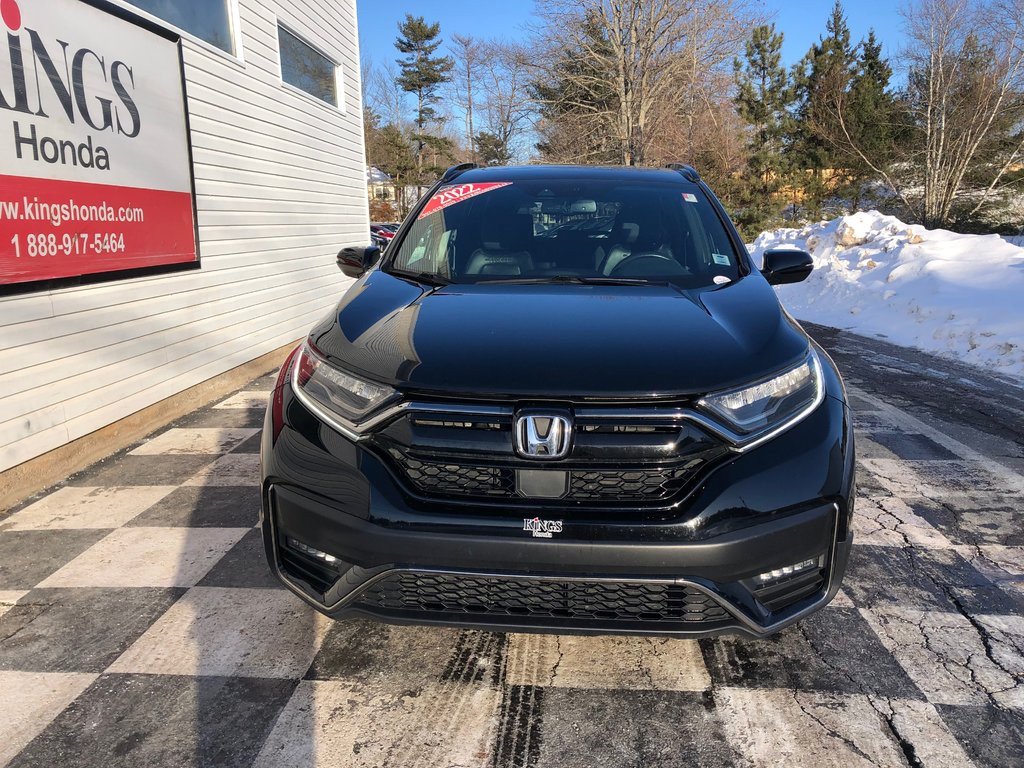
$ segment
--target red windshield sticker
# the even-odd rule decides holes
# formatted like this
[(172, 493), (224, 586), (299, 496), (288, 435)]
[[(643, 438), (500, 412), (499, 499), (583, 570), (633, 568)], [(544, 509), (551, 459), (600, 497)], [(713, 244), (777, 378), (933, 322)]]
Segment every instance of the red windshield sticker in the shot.
[(698, 203), (698, 198), (694, 194), (690, 193), (683, 193), (683, 197), (685, 201), (693, 203)]
[(422, 219), (438, 211), (458, 203), (496, 189), (511, 185), (513, 182), (496, 182), (492, 183), (470, 183), (445, 187), (432, 196), (419, 214), (418, 219)]

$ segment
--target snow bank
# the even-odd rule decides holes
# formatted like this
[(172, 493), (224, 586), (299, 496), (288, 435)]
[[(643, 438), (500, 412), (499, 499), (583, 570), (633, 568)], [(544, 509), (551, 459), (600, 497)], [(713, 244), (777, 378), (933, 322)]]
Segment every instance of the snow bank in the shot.
[(896, 218), (870, 210), (797, 229), (781, 229), (762, 233), (749, 248), (757, 265), (766, 249), (786, 246), (806, 249), (814, 258), (815, 270), (804, 283), (777, 287), (780, 298), (792, 314), (799, 319), (853, 331), (957, 359), (1024, 380), (1024, 249), (996, 236), (964, 235), (905, 224)]

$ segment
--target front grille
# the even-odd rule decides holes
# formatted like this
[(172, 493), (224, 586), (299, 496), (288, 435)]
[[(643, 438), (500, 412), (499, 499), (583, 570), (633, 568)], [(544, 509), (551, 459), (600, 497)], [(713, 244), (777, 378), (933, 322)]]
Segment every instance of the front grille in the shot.
[[(706, 462), (700, 459), (692, 459), (681, 466), (644, 469), (603, 469), (569, 470), (569, 487), (564, 499), (571, 501), (595, 501), (612, 502), (657, 501), (669, 499), (685, 486)], [(415, 458), (396, 449), (389, 449), (389, 455), (417, 490), (428, 495), (509, 498), (516, 497), (514, 468), (452, 463)]]
[[(477, 406), (416, 406), (373, 435), (373, 445), (409, 491), (425, 500), (458, 500), (521, 505), (561, 505), (568, 510), (586, 507), (663, 507), (683, 495), (714, 464), (730, 453), (721, 440), (678, 416), (678, 410), (646, 411), (640, 415), (590, 408), (572, 416), (574, 433), (571, 451), (564, 459), (548, 463), (519, 455), (513, 448), (514, 409), (510, 407)], [(529, 494), (536, 485), (517, 486), (517, 471), (565, 472), (565, 493), (559, 498)], [(553, 477), (551, 487), (560, 487)]]
[(673, 623), (683, 625), (716, 625), (729, 622), (731, 617), (714, 598), (693, 587), (683, 585), (634, 582), (559, 581), (488, 576), (404, 572), (392, 574), (375, 582), (360, 594), (356, 605), (372, 610), (401, 614), (433, 614), (467, 618), (474, 616), (521, 620), (527, 624), (549, 619), (587, 621), (606, 623)]
[(511, 496), (514, 492), (514, 471), (493, 467), (470, 466), (458, 464), (419, 461), (393, 448), (389, 453), (404, 471), (409, 480), (420, 490), (428, 493), (465, 495), (470, 496)]
[(704, 462), (699, 460), (692, 460), (681, 468), (665, 469), (615, 471), (617, 470), (574, 471), (570, 473), (570, 483), (569, 498), (576, 500), (661, 500), (669, 498), (682, 488)]

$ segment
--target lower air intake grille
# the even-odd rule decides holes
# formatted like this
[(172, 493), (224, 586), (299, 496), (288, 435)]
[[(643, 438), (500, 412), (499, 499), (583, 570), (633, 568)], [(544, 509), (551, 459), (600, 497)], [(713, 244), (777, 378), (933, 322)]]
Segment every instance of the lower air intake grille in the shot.
[(306, 583), (317, 593), (325, 593), (338, 580), (340, 573), (336, 568), (329, 566), (314, 558), (288, 547), (279, 547), (280, 567), (292, 578)]
[(388, 612), (455, 615), (521, 619), (526, 623), (544, 619), (642, 623), (676, 623), (684, 625), (712, 625), (726, 623), (731, 617), (714, 599), (699, 590), (689, 586), (630, 582), (581, 582), (470, 576), (449, 574), (397, 573), (386, 577), (374, 583), (359, 595), (358, 604), (364, 607)]
[(804, 573), (784, 579), (770, 585), (756, 589), (754, 595), (759, 602), (771, 611), (779, 611), (819, 592), (825, 584), (825, 572), (821, 569), (816, 569), (808, 573)]

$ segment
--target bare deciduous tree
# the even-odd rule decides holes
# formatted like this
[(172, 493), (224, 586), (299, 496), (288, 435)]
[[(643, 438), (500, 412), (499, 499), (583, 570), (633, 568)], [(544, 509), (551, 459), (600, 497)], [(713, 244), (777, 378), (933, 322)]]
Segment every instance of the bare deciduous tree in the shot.
[(471, 36), (455, 34), (452, 38), (451, 50), (455, 64), (452, 80), (450, 84), (455, 103), (465, 112), (465, 139), (467, 148), (472, 159), (476, 158), (474, 118), (475, 96), (476, 85), (480, 75), (480, 68), (486, 56), (485, 45)]
[(977, 213), (989, 197), (998, 187), (1009, 171), (1024, 162), (1024, 0), (997, 0), (992, 6), (988, 19), (993, 39), (998, 40), (1003, 51), (1001, 68), (1005, 69), (1005, 79), (1008, 89), (1003, 110), (1002, 122), (1016, 132), (995, 166), (995, 172), (990, 183), (977, 203), (971, 211), (970, 215)]
[(687, 127), (685, 142), (680, 146), (682, 159), (692, 161), (706, 147), (706, 136), (701, 135), (701, 125), (707, 125), (709, 120), (716, 131), (721, 127), (715, 117), (721, 113), (722, 97), (727, 95), (725, 88), (728, 78), (723, 76), (723, 66), (731, 62), (749, 37), (752, 28), (765, 21), (765, 16), (752, 2), (735, 0), (724, 2), (694, 3), (687, 22), (689, 30), (683, 55), (685, 76), (683, 96), (678, 113)]
[[(888, 167), (859, 145), (848, 124), (844, 90), (837, 87), (832, 90), (830, 114), (836, 145), (857, 155), (898, 195), (911, 214), (929, 227), (950, 223), (955, 205), (971, 172), (983, 178), (983, 190), (968, 215), (974, 215), (1024, 154), (1024, 0), (919, 0), (904, 8), (909, 44), (902, 57), (908, 72), (906, 103), (911, 138), (897, 163)], [(910, 179), (898, 176), (909, 167), (917, 171)], [(1013, 137), (1008, 146), (1005, 137)]]
[[(966, 175), (997, 126), (1012, 117), (1006, 111), (1020, 109), (1019, 96), (1024, 87), (1024, 27), (1020, 22), (1024, 0), (985, 3), (966, 0), (923, 0), (904, 9), (911, 45), (906, 54), (909, 67), (910, 106), (914, 124), (922, 136), (923, 189), (920, 202), (920, 219), (930, 225), (946, 223)], [(1013, 157), (1003, 161), (1003, 169), (997, 172), (994, 185)]]
[(619, 161), (628, 165), (642, 164), (665, 119), (682, 116), (688, 126), (688, 137), (693, 135), (694, 123), (688, 116), (708, 107), (711, 93), (705, 86), (707, 76), (735, 56), (753, 20), (752, 5), (745, 0), (711, 0), (707, 3), (690, 0), (548, 0), (538, 7), (553, 66), (568, 56), (577, 60), (568, 67), (563, 66), (556, 76), (571, 81), (572, 87), (560, 97), (570, 100), (564, 113), (604, 124), (618, 146)]
[(533, 106), (528, 93), (529, 69), (529, 55), (527, 49), (520, 44), (492, 41), (486, 45), (482, 59), (481, 91), (484, 96), (483, 109), (485, 117), (484, 125), (487, 132), (493, 136), (510, 157), (516, 157), (519, 153), (519, 140), (533, 118)]
[(388, 61), (382, 64), (377, 64), (367, 61), (363, 66), (363, 84), (364, 106), (370, 108), (380, 119), (382, 123), (395, 125), (404, 129), (409, 126), (407, 103), (407, 95), (398, 83), (398, 67), (392, 62)]

